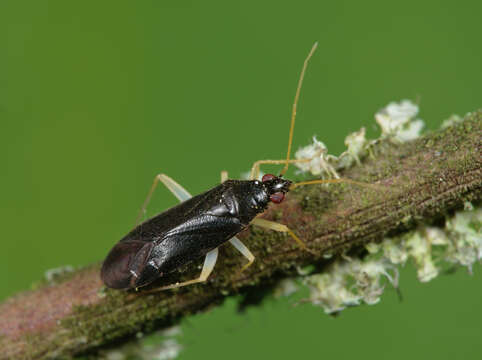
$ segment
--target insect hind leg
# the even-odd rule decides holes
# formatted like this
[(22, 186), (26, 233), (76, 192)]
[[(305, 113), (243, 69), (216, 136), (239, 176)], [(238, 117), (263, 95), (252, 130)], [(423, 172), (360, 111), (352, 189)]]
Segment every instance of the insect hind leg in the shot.
[(206, 255), (201, 273), (198, 278), (182, 282), (160, 287), (146, 292), (147, 293), (151, 293), (171, 289), (177, 288), (198, 283), (205, 282), (209, 276), (212, 272), (217, 261), (218, 253), (218, 248), (215, 248), (206, 254)]
[(185, 201), (191, 198), (191, 194), (175, 181), (167, 175), (161, 173), (157, 175), (154, 179), (153, 183), (146, 198), (136, 220), (136, 225), (138, 225), (141, 219), (144, 215), (147, 207), (158, 184), (162, 182), (180, 202)]

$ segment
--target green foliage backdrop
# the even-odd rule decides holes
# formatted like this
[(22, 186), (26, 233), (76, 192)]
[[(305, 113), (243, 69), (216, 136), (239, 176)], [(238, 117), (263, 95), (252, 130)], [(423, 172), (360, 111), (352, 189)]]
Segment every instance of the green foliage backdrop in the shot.
[[(48, 269), (67, 264), (77, 266), (100, 261), (115, 242), (130, 229), (155, 174), (166, 172), (195, 194), (218, 183), (220, 170), (226, 169), (236, 178), (256, 159), (284, 156), (290, 110), (301, 65), (314, 40), (321, 43), (306, 75), (295, 136), (295, 148), (308, 142), (315, 133), (335, 154), (342, 151), (344, 136), (364, 125), (375, 136), (373, 113), (388, 102), (408, 98), (421, 101), (421, 116), (432, 130), (453, 113), (463, 114), (481, 106), (482, 57), (480, 16), (481, 2), (417, 1), (391, 2), (383, 1), (293, 2), (267, 1), (59, 1), (0, 1), (0, 214), (2, 236), (0, 254), (0, 299), (31, 286)], [(480, 359), (481, 267), (477, 266), (472, 277), (462, 270), (428, 284), (417, 283), (413, 270), (402, 271), (401, 287), (405, 298), (401, 304), (393, 291), (388, 292), (379, 306), (350, 309), (335, 319), (325, 316), (320, 309), (307, 305), (293, 307), (289, 301), (269, 302), (240, 316), (235, 314), (233, 301), (209, 314), (185, 321), (182, 359), (310, 358), (425, 359)], [(161, 189), (149, 210), (153, 213), (176, 203), (172, 195)]]

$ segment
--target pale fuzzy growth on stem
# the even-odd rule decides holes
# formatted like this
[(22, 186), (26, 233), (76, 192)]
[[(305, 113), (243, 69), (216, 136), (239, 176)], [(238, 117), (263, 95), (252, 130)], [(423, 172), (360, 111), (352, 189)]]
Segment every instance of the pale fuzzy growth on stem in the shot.
[(287, 278), (289, 279), (285, 279), (281, 280), (274, 290), (274, 296), (278, 298), (281, 297), (285, 297), (297, 292), (299, 289), (299, 287), (295, 280), (291, 279)]
[(294, 163), (302, 172), (309, 172), (314, 175), (325, 177), (326, 176), (330, 178), (339, 178), (339, 176), (335, 169), (337, 158), (334, 156), (328, 154), (325, 144), (313, 137), (313, 143), (300, 149), (295, 154), (296, 159), (311, 159), (311, 162)]
[(465, 266), (471, 271), (473, 263), (482, 259), (482, 209), (467, 210), (457, 213), (456, 216), (449, 221), (446, 226), (447, 235), (452, 241), (447, 243), (447, 261)]
[[(156, 352), (151, 355), (153, 355), (152, 359), (161, 360), (169, 360), (177, 358), (182, 348), (182, 346), (174, 339), (168, 339), (164, 341), (160, 344), (160, 346), (154, 351)], [(148, 359), (147, 357), (146, 360)]]
[[(417, 269), (417, 277), (422, 282), (427, 282), (438, 276), (444, 263), (466, 266), (471, 273), (473, 264), (482, 258), (482, 209), (474, 210), (472, 206), (467, 204), (464, 211), (459, 212), (447, 220), (444, 229), (425, 226), (396, 238), (386, 239), (379, 244), (372, 243), (365, 246), (370, 254), (363, 259), (342, 259), (337, 261), (324, 273), (306, 277), (305, 282), (311, 290), (309, 301), (324, 308), (325, 312), (331, 313), (340, 311), (348, 306), (354, 306), (362, 303), (373, 304), (378, 302), (387, 282), (396, 287), (398, 282), (398, 272), (397, 267), (411, 261)], [(313, 175), (324, 177), (333, 177), (336, 169), (350, 167), (355, 163), (359, 164), (368, 153), (370, 148), (378, 140), (366, 140), (365, 129), (359, 131), (348, 135), (345, 141), (347, 150), (338, 157), (329, 155), (326, 146), (315, 138), (312, 144), (298, 150), (296, 158), (312, 158), (309, 163), (294, 164), (304, 172), (309, 172)], [(419, 109), (417, 105), (407, 100), (398, 103), (392, 102), (375, 114), (375, 118), (381, 129), (381, 138), (387, 138), (395, 142), (411, 141), (419, 137), (424, 124), (422, 120), (416, 119)], [(446, 127), (460, 121), (460, 116), (451, 116), (441, 127)]]
[(59, 278), (60, 278), (65, 275), (74, 271), (74, 267), (70, 265), (60, 267), (51, 269), (45, 271), (45, 279), (49, 282), (54, 282)]
[(398, 283), (398, 274), (396, 267), (386, 261), (374, 260), (349, 259), (347, 260), (335, 262), (330, 270), (324, 273), (311, 276), (305, 279), (305, 282), (308, 286), (310, 290), (310, 297), (308, 300), (314, 304), (322, 307), (327, 314), (338, 312), (350, 306), (356, 306), (365, 303), (371, 305), (378, 303), (385, 286), (385, 280), (389, 282), (396, 287)]
[(442, 122), (441, 128), (444, 129), (448, 127), (452, 126), (463, 121), (463, 118), (456, 114), (453, 114), (447, 119)]
[(359, 305), (363, 302), (367, 304), (374, 304), (378, 302), (384, 289), (384, 283), (389, 282), (396, 288), (398, 284), (398, 273), (397, 266), (412, 261), (417, 270), (417, 277), (422, 282), (427, 282), (435, 278), (447, 264), (467, 267), (470, 273), (475, 262), (482, 260), (482, 209), (475, 209), (467, 203), (466, 210), (460, 211), (446, 221), (445, 229), (423, 226), (416, 230), (396, 238), (386, 239), (380, 244), (370, 243), (365, 246), (369, 253), (364, 259), (345, 259), (335, 262), (326, 272), (308, 277), (304, 280), (310, 289), (310, 296), (308, 301), (320, 306), (328, 313), (338, 312), (349, 306)]
[(350, 134), (346, 137), (344, 142), (347, 147), (346, 151), (340, 155), (338, 164), (338, 168), (346, 168), (350, 166), (355, 163), (359, 165), (361, 164), (361, 159), (366, 153), (369, 143), (366, 137), (366, 132), (363, 126), (358, 132), (354, 132)]
[(399, 103), (393, 102), (389, 103), (386, 107), (380, 110), (375, 114), (375, 118), (382, 131), (381, 138), (390, 138), (396, 141), (403, 142), (413, 140), (420, 136), (421, 131), (424, 126), (424, 122), (419, 119), (415, 119), (419, 111), (418, 105), (414, 104), (409, 100), (403, 100)]
[(182, 349), (182, 345), (180, 345), (175, 337), (181, 334), (181, 330), (179, 326), (176, 326), (160, 331), (145, 337), (142, 333), (137, 333), (137, 339), (129, 342), (121, 347), (114, 350), (103, 352), (99, 355), (99, 360), (127, 360), (131, 359), (148, 360), (171, 360), (177, 358)]
[[(330, 155), (325, 145), (314, 137), (313, 143), (298, 150), (294, 156), (298, 159), (311, 159), (310, 162), (294, 164), (303, 172), (308, 172), (315, 176), (319, 176), (323, 178), (340, 178), (336, 170), (347, 168), (355, 164), (361, 164), (361, 160), (368, 155), (371, 146), (380, 139), (367, 140), (365, 128), (361, 128), (359, 131), (349, 134), (345, 139), (345, 143), (347, 150), (338, 156)], [(375, 118), (381, 129), (381, 133), (380, 138), (388, 138), (395, 142), (403, 142), (413, 140), (419, 137), (424, 126), (424, 122), (420, 119), (415, 119), (419, 110), (418, 106), (408, 100), (404, 100), (399, 103), (392, 102), (375, 114)]]
[[(469, 210), (457, 213), (453, 218), (447, 220), (445, 229), (423, 226), (416, 230), (393, 239), (386, 239), (380, 244), (373, 243), (366, 245), (369, 255), (363, 259), (343, 259), (336, 261), (325, 273), (309, 276), (304, 280), (311, 290), (309, 301), (324, 308), (325, 312), (331, 313), (340, 311), (348, 306), (354, 306), (362, 303), (373, 304), (378, 302), (387, 282), (397, 288), (398, 282), (398, 266), (412, 261), (417, 270), (418, 279), (422, 282), (427, 282), (435, 278), (440, 272), (442, 262), (465, 266), (471, 271), (472, 264), (482, 258), (482, 237), (480, 233), (480, 210)], [(314, 137), (313, 143), (298, 150), (294, 156), (298, 159), (312, 159), (308, 162), (294, 163), (300, 170), (322, 178), (339, 178), (337, 170), (359, 164), (369, 154), (371, 146), (381, 139), (386, 139), (398, 143), (414, 140), (419, 137), (424, 126), (424, 122), (417, 118), (419, 106), (408, 100), (403, 100), (398, 103), (392, 102), (375, 114), (375, 119), (381, 129), (380, 139), (368, 140), (364, 128), (347, 136), (345, 140), (347, 150), (338, 157), (329, 154), (326, 145)], [(459, 117), (453, 116), (441, 126), (447, 126), (460, 121)], [(473, 223), (479, 223), (478, 227), (473, 227)]]
[(422, 282), (427, 282), (436, 277), (439, 273), (439, 269), (435, 266), (434, 259), (432, 256), (432, 244), (429, 237), (421, 235), (421, 231), (416, 231), (408, 236), (405, 241), (400, 243), (403, 247), (399, 250), (407, 253), (407, 258), (409, 257), (413, 259), (417, 272), (418, 279)]

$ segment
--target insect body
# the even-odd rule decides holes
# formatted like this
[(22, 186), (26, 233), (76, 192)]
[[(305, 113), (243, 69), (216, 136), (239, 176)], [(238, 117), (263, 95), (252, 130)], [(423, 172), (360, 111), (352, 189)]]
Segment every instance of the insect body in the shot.
[[(204, 264), (199, 278), (158, 288), (157, 290), (169, 289), (205, 281), (212, 271), (217, 259), (219, 246), (228, 241), (249, 260), (244, 269), (254, 261), (254, 256), (249, 250), (235, 235), (251, 224), (286, 233), (292, 237), (302, 248), (306, 248), (303, 242), (285, 225), (255, 217), (265, 210), (270, 202), (281, 203), (289, 190), (300, 185), (343, 182), (367, 185), (346, 179), (316, 180), (296, 183), (281, 178), (290, 163), (308, 161), (312, 159), (290, 160), (290, 154), (297, 104), (304, 75), (307, 64), (317, 45), (315, 43), (303, 65), (294, 101), (286, 160), (261, 160), (254, 163), (251, 170), (251, 180), (227, 180), (227, 173), (222, 173), (221, 184), (199, 195), (193, 197), (181, 186), (164, 174), (157, 175), (141, 212), (143, 213), (158, 183), (162, 182), (182, 203), (140, 224), (116, 244), (108, 255), (102, 266), (101, 278), (108, 287), (119, 289), (126, 289), (142, 287), (186, 264), (205, 255)], [(258, 181), (260, 164), (285, 164), (279, 176), (268, 174)]]
[(264, 175), (263, 181), (253, 180), (229, 180), (201, 194), (191, 198), (139, 225), (123, 238), (111, 251), (105, 261), (102, 270), (102, 277), (106, 285), (112, 288), (131, 288), (143, 286), (189, 262), (209, 253), (233, 237), (249, 225), (252, 220), (266, 209), (270, 201), (279, 202), (289, 190), (291, 182), (275, 176)]

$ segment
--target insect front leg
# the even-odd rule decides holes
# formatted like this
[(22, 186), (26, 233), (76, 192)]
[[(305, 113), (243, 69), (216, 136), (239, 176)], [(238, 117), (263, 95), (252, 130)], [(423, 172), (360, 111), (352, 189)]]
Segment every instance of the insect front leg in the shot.
[(136, 225), (138, 225), (141, 219), (145, 215), (146, 209), (159, 182), (162, 182), (173, 194), (179, 201), (186, 201), (192, 197), (189, 192), (171, 178), (166, 175), (161, 173), (161, 174), (156, 175), (147, 197), (143, 204), (143, 205), (136, 220)]
[[(376, 185), (361, 182), (349, 179), (343, 178), (339, 178), (335, 179), (323, 179), (304, 181), (298, 183), (294, 183), (291, 189), (304, 185), (318, 184), (339, 183), (344, 183), (356, 185), (363, 187), (371, 188), (376, 191), (383, 190), (383, 187)], [(260, 171), (260, 165), (265, 164), (276, 164), (295, 163), (310, 162), (314, 158), (310, 158), (306, 159), (302, 159), (282, 160), (259, 160), (254, 163), (251, 169), (250, 178), (252, 180), (258, 179)]]
[(206, 255), (201, 273), (199, 278), (179, 283), (177, 283), (165, 286), (148, 291), (145, 293), (151, 293), (160, 291), (170, 289), (181, 287), (189, 285), (206, 281), (213, 270), (217, 260), (218, 254), (218, 249), (216, 248), (210, 251)]

